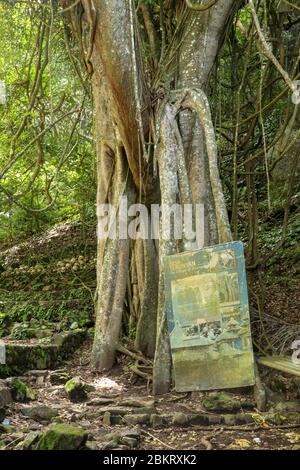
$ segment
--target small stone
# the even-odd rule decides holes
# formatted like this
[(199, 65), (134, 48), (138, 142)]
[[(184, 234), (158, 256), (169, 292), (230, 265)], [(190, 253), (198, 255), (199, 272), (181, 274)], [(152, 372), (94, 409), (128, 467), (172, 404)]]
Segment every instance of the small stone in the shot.
[(1, 381), (0, 384), (0, 408), (2, 408), (11, 403), (12, 403), (13, 400), (12, 395), (10, 389), (5, 383)]
[(217, 425), (222, 423), (222, 415), (209, 415), (209, 424), (212, 425)]
[(145, 401), (134, 399), (125, 399), (119, 402), (119, 403), (121, 406), (137, 408), (145, 408), (149, 409), (149, 408), (153, 409), (154, 405), (154, 401), (153, 400), (149, 401)]
[(36, 379), (36, 384), (37, 386), (41, 386), (44, 385), (44, 377), (42, 376), (38, 376)]
[(141, 435), (141, 431), (137, 426), (136, 428), (126, 429), (127, 428), (119, 430), (118, 433), (121, 437), (131, 437), (137, 439), (139, 439)]
[(111, 400), (116, 399), (120, 396), (119, 395), (118, 393), (97, 393), (97, 396), (100, 398), (113, 399)]
[(238, 413), (236, 416), (236, 424), (241, 425), (245, 424), (249, 424), (253, 422), (254, 420), (250, 413)]
[(123, 408), (119, 407), (107, 406), (109, 407), (98, 408), (96, 413), (100, 415), (103, 414), (107, 411), (111, 413), (111, 415), (118, 416), (125, 416), (123, 415), (128, 414), (132, 411), (131, 410), (127, 408)]
[(150, 425), (154, 428), (159, 428), (163, 426), (164, 422), (163, 417), (157, 414), (151, 414), (150, 419)]
[(115, 402), (115, 400), (110, 398), (95, 398), (86, 403), (87, 406), (100, 406), (107, 405), (111, 404)]
[(42, 425), (37, 423), (33, 423), (29, 425), (29, 429), (32, 431), (37, 431), (41, 429)]
[(79, 326), (77, 322), (73, 322), (70, 327), (70, 330), (75, 330), (79, 328)]
[(107, 442), (106, 442), (101, 445), (101, 450), (107, 450), (116, 449), (118, 447), (118, 443), (114, 440), (112, 440)]
[(130, 415), (125, 415), (124, 418), (125, 423), (131, 424), (134, 425), (146, 425), (150, 424), (150, 415), (148, 414), (134, 414)]
[(230, 426), (234, 426), (236, 423), (236, 415), (230, 414), (226, 414), (224, 415), (223, 416), (223, 420), (225, 425)]
[(117, 431), (117, 432), (106, 434), (104, 436), (100, 436), (103, 437), (101, 438), (108, 442), (115, 441), (118, 443), (121, 441), (121, 437), (120, 432)]
[(203, 401), (202, 403), (205, 409), (209, 411), (222, 412), (232, 412), (237, 411), (241, 409), (241, 403), (228, 394), (224, 392), (213, 392), (208, 395)]
[(111, 424), (111, 413), (107, 411), (106, 411), (103, 416), (103, 425), (108, 426), (112, 425)]
[(54, 418), (58, 416), (58, 411), (47, 406), (36, 406), (32, 407), (27, 407), (22, 409), (21, 411), (23, 415), (35, 420), (39, 422), (49, 422)]
[(50, 383), (53, 385), (62, 385), (67, 383), (71, 378), (68, 372), (64, 371), (52, 371), (50, 375)]
[(138, 414), (150, 414), (148, 415), (154, 414), (156, 413), (156, 409), (152, 407), (145, 407), (141, 408), (131, 408), (131, 413)]
[(110, 419), (111, 423), (111, 425), (119, 425), (123, 424), (123, 420), (122, 416), (116, 416), (112, 415)]
[(195, 414), (189, 416), (189, 423), (192, 425), (209, 425), (209, 419), (207, 415), (203, 414)]
[(44, 377), (48, 374), (48, 370), (29, 370), (31, 371), (27, 371), (25, 375), (28, 376), (40, 377)]
[(87, 446), (85, 446), (87, 450), (99, 450), (100, 448), (100, 444), (95, 441), (90, 441), (85, 445)]
[(91, 426), (91, 422), (87, 420), (81, 420), (80, 423), (81, 427), (85, 429), (89, 429)]
[(137, 439), (129, 437), (123, 437), (121, 441), (122, 443), (123, 444), (127, 446), (132, 449), (137, 447), (138, 443)]
[(82, 381), (80, 377), (75, 377), (71, 379), (64, 385), (65, 390), (67, 393), (71, 401), (82, 401), (86, 399), (87, 398), (87, 394), (84, 382)]
[(180, 412), (176, 412), (173, 417), (172, 422), (173, 425), (184, 426), (188, 425), (189, 423), (189, 417), (185, 414)]
[(81, 428), (65, 424), (57, 424), (51, 426), (40, 438), (36, 447), (37, 450), (76, 450), (83, 447), (87, 440), (88, 433)]

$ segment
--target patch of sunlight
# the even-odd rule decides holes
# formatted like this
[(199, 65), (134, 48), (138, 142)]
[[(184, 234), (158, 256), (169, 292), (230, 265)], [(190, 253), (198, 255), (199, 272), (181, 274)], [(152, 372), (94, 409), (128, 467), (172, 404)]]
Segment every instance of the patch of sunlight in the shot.
[(118, 390), (122, 390), (123, 386), (112, 380), (106, 377), (102, 377), (96, 380), (91, 384), (97, 388), (108, 388)]

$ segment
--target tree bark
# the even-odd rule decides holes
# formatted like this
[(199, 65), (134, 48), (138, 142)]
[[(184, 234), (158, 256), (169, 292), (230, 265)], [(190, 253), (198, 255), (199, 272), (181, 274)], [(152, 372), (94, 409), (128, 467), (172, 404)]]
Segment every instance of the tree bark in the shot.
[[(141, 309), (138, 320), (135, 345), (146, 355), (154, 356), (153, 389), (155, 394), (167, 392), (171, 384), (171, 356), (166, 314), (164, 291), (163, 258), (189, 246), (184, 238), (179, 245), (172, 236), (166, 240), (162, 233), (167, 214), (163, 205), (191, 202), (195, 204), (203, 203), (205, 207), (205, 246), (231, 238), (217, 166), (216, 144), (205, 94), (211, 70), (222, 41), (226, 25), (238, 3), (232, 0), (220, 0), (207, 5), (206, 11), (191, 11), (185, 1), (176, 2), (176, 14), (181, 15), (175, 35), (179, 32), (181, 38), (180, 45), (171, 59), (172, 64), (177, 63), (174, 70), (166, 65), (166, 36), (163, 23), (160, 62), (157, 53), (157, 37), (154, 46), (152, 34), (148, 35), (156, 54), (153, 62), (165, 84), (163, 101), (154, 110), (150, 98), (150, 86), (146, 82), (133, 0), (82, 0), (80, 4), (66, 12), (74, 34), (81, 44), (80, 49), (88, 71), (91, 75), (95, 114), (95, 127), (98, 174), (98, 189), (97, 206), (108, 201), (118, 208), (120, 199), (125, 194), (131, 201), (142, 200), (148, 204), (162, 202), (159, 248), (152, 239), (133, 243), (135, 254)], [(116, 346), (119, 338), (123, 308), (129, 269), (130, 244), (127, 240), (98, 240), (96, 329), (92, 357), (93, 366), (99, 370), (108, 369), (113, 365)], [(173, 1), (162, 2), (161, 21), (172, 21)], [(79, 14), (88, 26), (88, 40), (85, 45)], [(188, 91), (196, 91), (201, 102), (194, 103)], [(181, 103), (174, 98), (179, 89), (185, 89)], [(149, 30), (151, 17), (143, 8), (143, 16)], [(72, 0), (62, 0), (63, 7), (72, 5)], [(150, 144), (145, 143), (153, 140), (156, 145), (154, 153)], [(158, 80), (152, 93), (157, 93), (160, 85)], [(159, 180), (156, 175), (155, 161), (157, 160)]]

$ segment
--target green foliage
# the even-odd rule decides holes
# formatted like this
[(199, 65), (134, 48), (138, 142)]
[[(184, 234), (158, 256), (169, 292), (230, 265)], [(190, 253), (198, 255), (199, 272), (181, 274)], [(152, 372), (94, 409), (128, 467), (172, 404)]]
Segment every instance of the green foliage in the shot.
[[(276, 260), (285, 255), (293, 265), (297, 258), (299, 234), (298, 227), (300, 223), (299, 210), (299, 187), (300, 177), (298, 161), (293, 155), (299, 151), (299, 136), (294, 142), (294, 147), (287, 148), (299, 127), (299, 116), (296, 112), (287, 85), (271, 62), (261, 53), (252, 20), (252, 15), (248, 5), (239, 10), (233, 23), (226, 32), (224, 46), (211, 80), (211, 100), (218, 138), (220, 166), (226, 200), (235, 237), (245, 241), (250, 267), (263, 261), (263, 266), (271, 264)], [(284, 67), (291, 77), (298, 66), (290, 52), (297, 45), (299, 14), (293, 10), (288, 12), (279, 10), (271, 3), (259, 4), (258, 11), (259, 20), (267, 40), (272, 36), (273, 52), (278, 61), (282, 63), (284, 55)], [(287, 220), (285, 214), (288, 207)], [(275, 41), (278, 47), (274, 47)]]
[[(0, 188), (0, 242), (12, 241), (36, 232), (61, 221), (92, 221), (94, 216), (94, 202), (96, 190), (94, 172), (93, 148), (90, 139), (85, 137), (91, 135), (91, 105), (69, 59), (64, 36), (64, 28), (61, 15), (55, 15), (52, 20), (49, 11), (38, 6), (17, 2), (13, 7), (0, 2), (0, 80), (5, 83), (7, 98), (5, 105), (0, 105), (0, 173), (6, 176), (0, 181), (3, 188), (12, 195), (13, 200)], [(28, 212), (25, 207), (39, 211), (49, 206), (49, 210), (35, 213)], [(41, 66), (43, 71), (40, 79)]]

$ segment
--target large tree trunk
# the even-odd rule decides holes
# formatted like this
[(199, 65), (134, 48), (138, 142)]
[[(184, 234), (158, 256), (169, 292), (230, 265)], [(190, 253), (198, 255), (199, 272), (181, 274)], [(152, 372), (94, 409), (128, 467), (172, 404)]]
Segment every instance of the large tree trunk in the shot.
[[(204, 241), (206, 245), (228, 240), (231, 236), (219, 177), (215, 141), (208, 104), (205, 94), (211, 70), (221, 44), (226, 25), (232, 14), (233, 5), (239, 3), (232, 0), (220, 0), (206, 11), (191, 11), (184, 0), (164, 0), (161, 18), (166, 20), (175, 14), (177, 22), (173, 37), (166, 48), (163, 34), (160, 55), (154, 30), (149, 23), (150, 11), (143, 5), (142, 12), (149, 38), (149, 42), (155, 54), (153, 61), (157, 80), (147, 84), (144, 70), (134, 2), (130, 0), (82, 0), (80, 4), (66, 12), (74, 34), (79, 42), (84, 61), (92, 78), (98, 175), (98, 206), (109, 201), (118, 210), (121, 196), (126, 195), (129, 203), (141, 201), (148, 206), (152, 203), (179, 203), (205, 204), (205, 234)], [(135, 344), (145, 355), (154, 356), (153, 389), (155, 394), (167, 392), (171, 383), (171, 358), (167, 325), (164, 292), (163, 257), (189, 247), (191, 242), (183, 237), (182, 243), (176, 243), (173, 237), (166, 241), (160, 232), (159, 245), (152, 240), (130, 242), (122, 239), (98, 241), (96, 329), (92, 357), (93, 366), (100, 371), (112, 367), (119, 337), (125, 296), (136, 290), (127, 288), (128, 282), (130, 250), (133, 246), (139, 298), (133, 305), (140, 305)], [(71, 7), (73, 0), (61, 0), (64, 8)], [(161, 218), (161, 232), (167, 215), (163, 208)], [(83, 37), (82, 18), (87, 26), (88, 33)], [(180, 46), (172, 53), (171, 44), (177, 41)], [(150, 97), (156, 94), (158, 98), (152, 107)], [(150, 142), (156, 142), (155, 152)], [(159, 172), (156, 176), (156, 161)]]

